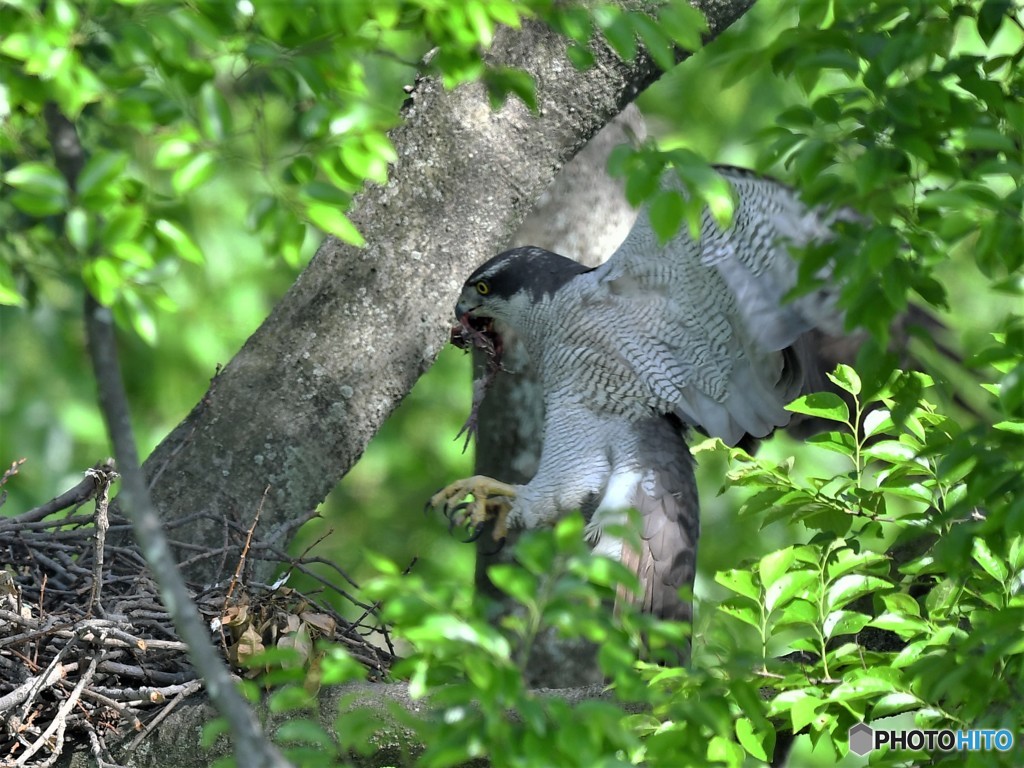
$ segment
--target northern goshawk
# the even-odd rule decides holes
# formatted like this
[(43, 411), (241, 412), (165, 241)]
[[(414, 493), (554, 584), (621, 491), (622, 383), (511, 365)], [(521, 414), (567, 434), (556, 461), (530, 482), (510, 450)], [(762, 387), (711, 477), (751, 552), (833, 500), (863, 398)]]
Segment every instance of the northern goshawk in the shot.
[[(685, 229), (663, 244), (643, 211), (627, 238), (607, 262), (593, 270), (547, 250), (524, 246), (501, 253), (475, 270), (465, 283), (455, 309), (463, 339), (480, 340), (480, 347), (499, 341), (504, 328), (513, 330), (536, 366), (544, 395), (544, 436), (538, 471), (526, 485), (509, 485), (481, 475), (454, 483), (430, 499), (449, 516), (478, 527), (487, 519), (495, 519), (495, 539), (511, 528), (547, 526), (574, 509), (588, 516), (587, 534), (597, 551), (621, 560), (638, 574), (644, 592), (636, 598), (643, 610), (678, 621), (691, 619), (691, 603), (679, 590), (693, 585), (699, 525), (696, 483), (685, 433), (692, 426), (733, 446), (747, 436), (760, 438), (789, 423), (792, 414), (783, 407), (798, 394), (818, 387), (817, 375), (806, 362), (801, 338), (817, 329), (838, 336), (843, 329), (834, 291), (823, 289), (782, 301), (796, 283), (797, 268), (789, 249), (828, 240), (837, 218), (853, 218), (852, 212), (831, 213), (806, 207), (790, 187), (742, 169), (719, 167), (737, 194), (732, 226), (723, 230), (705, 210), (698, 242)], [(639, 549), (602, 531), (609, 524), (623, 524), (630, 508), (640, 513)]]

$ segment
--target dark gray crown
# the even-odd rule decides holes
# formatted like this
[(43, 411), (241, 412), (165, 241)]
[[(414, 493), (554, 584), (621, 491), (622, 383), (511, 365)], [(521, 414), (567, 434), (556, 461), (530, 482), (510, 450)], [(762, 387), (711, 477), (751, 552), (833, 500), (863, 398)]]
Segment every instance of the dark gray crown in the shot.
[(533, 301), (541, 300), (545, 296), (550, 296), (571, 279), (590, 270), (585, 266), (564, 256), (533, 246), (524, 246), (508, 250), (497, 255), (476, 269), (466, 281), (466, 286), (471, 286), (481, 280), (487, 280), (491, 289), (491, 294), (507, 298), (524, 289), (528, 291)]

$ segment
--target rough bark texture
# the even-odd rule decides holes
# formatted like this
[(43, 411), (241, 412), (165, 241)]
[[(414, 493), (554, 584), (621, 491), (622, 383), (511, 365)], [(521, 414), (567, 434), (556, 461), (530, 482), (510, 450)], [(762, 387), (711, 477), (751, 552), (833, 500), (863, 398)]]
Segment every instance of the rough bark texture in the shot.
[[(264, 536), (318, 504), (359, 457), (371, 437), (447, 341), (450, 312), (463, 275), (485, 257), (496, 252), (566, 160), (659, 73), (646, 55), (626, 64), (605, 49), (597, 52), (597, 66), (580, 73), (565, 60), (563, 41), (540, 24), (527, 24), (521, 31), (501, 30), (491, 54), (495, 63), (524, 69), (536, 79), (539, 113), (535, 115), (514, 99), (498, 112), (491, 111), (482, 85), (469, 85), (447, 93), (433, 80), (420, 80), (393, 140), (399, 155), (387, 187), (370, 187), (360, 196), (352, 217), (369, 244), (360, 250), (328, 237), (311, 263), (268, 318), (213, 383), (205, 397), (146, 461), (155, 503), (167, 520), (207, 509), (244, 529), (255, 513), (267, 484), (272, 488), (262, 508), (260, 526)], [(751, 6), (751, 0), (694, 3), (705, 10), (714, 36)], [(223, 576), (221, 563), (194, 561), (186, 576), (207, 584)], [(224, 528), (202, 522), (191, 529), (196, 543), (224, 539)]]

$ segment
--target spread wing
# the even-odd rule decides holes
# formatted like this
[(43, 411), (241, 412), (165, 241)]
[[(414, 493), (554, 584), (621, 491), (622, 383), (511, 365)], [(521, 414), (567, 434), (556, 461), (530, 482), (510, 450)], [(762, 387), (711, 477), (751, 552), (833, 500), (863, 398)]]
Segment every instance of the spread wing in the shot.
[(618, 364), (640, 378), (662, 407), (675, 412), (681, 419), (733, 445), (746, 434), (761, 437), (790, 421), (784, 405), (801, 391), (804, 377), (798, 354), (791, 348), (800, 336), (815, 329), (841, 334), (842, 320), (832, 291), (822, 290), (784, 304), (783, 298), (796, 283), (797, 267), (788, 248), (829, 239), (835, 218), (853, 216), (849, 211), (831, 215), (805, 207), (793, 190), (779, 182), (736, 169), (719, 169), (739, 194), (732, 228), (721, 230), (706, 211), (698, 243), (684, 230), (666, 244), (659, 243), (646, 213), (642, 213), (631, 233), (608, 262), (579, 278), (583, 300), (598, 317), (605, 309), (610, 317), (629, 317), (636, 322), (611, 324), (605, 331), (608, 348), (617, 350)]

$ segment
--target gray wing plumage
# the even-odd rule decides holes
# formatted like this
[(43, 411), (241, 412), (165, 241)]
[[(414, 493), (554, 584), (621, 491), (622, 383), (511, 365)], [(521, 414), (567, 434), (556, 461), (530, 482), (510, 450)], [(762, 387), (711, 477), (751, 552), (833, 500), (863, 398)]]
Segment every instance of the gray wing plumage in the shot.
[(598, 318), (607, 310), (610, 317), (630, 316), (638, 322), (605, 331), (609, 348), (619, 351), (615, 364), (639, 376), (660, 406), (732, 445), (748, 434), (761, 438), (790, 420), (783, 406), (801, 391), (804, 375), (791, 348), (800, 336), (815, 329), (841, 334), (843, 318), (830, 291), (817, 291), (785, 304), (782, 299), (796, 283), (797, 269), (788, 247), (829, 240), (835, 218), (853, 216), (848, 212), (830, 214), (804, 206), (793, 190), (778, 182), (735, 169), (721, 169), (739, 196), (732, 227), (723, 231), (705, 211), (699, 244), (685, 230), (664, 245), (659, 242), (645, 212), (608, 263), (579, 278), (583, 301)]

